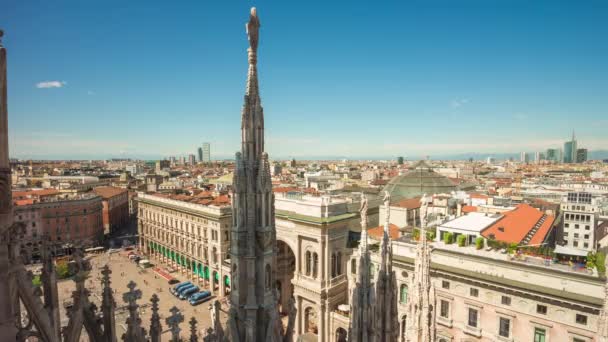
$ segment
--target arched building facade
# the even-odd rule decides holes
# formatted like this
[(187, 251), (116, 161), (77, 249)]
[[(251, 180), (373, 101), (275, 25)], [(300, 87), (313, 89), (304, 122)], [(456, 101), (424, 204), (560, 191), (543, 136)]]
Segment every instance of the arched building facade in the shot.
[(218, 297), (222, 297), (230, 292), (230, 265), (228, 257), (232, 211), (230, 205), (204, 205), (152, 194), (139, 193), (138, 198), (138, 221), (139, 243), (140, 249), (155, 263), (178, 270), (181, 275), (209, 290)]

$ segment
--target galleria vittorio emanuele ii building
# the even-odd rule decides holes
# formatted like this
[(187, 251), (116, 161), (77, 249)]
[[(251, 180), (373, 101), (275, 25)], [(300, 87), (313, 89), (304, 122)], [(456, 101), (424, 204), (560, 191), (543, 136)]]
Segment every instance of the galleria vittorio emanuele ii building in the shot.
[[(608, 342), (608, 284), (605, 276), (576, 272), (513, 260), (499, 251), (457, 247), (426, 235), (432, 221), (433, 193), (405, 205), (393, 192), (395, 184), (378, 194), (354, 192), (310, 193), (298, 189), (282, 190), (272, 185), (269, 157), (265, 150), (264, 114), (261, 101), (257, 64), (260, 35), (260, 20), (254, 7), (246, 26), (249, 41), (247, 80), (241, 118), (241, 150), (236, 154), (232, 187), (228, 193), (209, 193), (197, 198), (144, 193), (138, 195), (138, 220), (139, 248), (153, 263), (177, 269), (177, 274), (214, 293), (215, 299), (210, 306), (212, 323), (203, 340), (212, 341), (431, 342), (473, 341)], [(59, 319), (57, 276), (49, 253), (43, 253), (43, 268), (40, 285), (32, 285), (32, 274), (26, 271), (16, 247), (23, 227), (13, 223), (8, 149), (6, 51), (0, 42), (0, 185), (3, 199), (0, 203), (0, 341), (80, 341), (84, 336), (91, 341), (116, 341), (121, 334), (123, 341), (198, 341), (196, 318), (184, 324), (176, 307), (162, 323), (158, 311), (158, 296), (149, 299), (153, 313), (151, 322), (141, 322), (138, 307), (144, 301), (134, 282), (127, 289), (113, 289), (107, 267), (102, 280), (103, 296), (100, 308), (91, 304), (85, 283), (87, 262), (76, 253), (78, 270), (68, 324)], [(402, 234), (393, 228), (396, 217), (405, 212), (420, 234)], [(118, 301), (128, 308), (128, 319), (119, 323), (114, 316)], [(432, 174), (432, 182), (417, 185), (427, 191), (433, 191), (433, 185), (445, 183)], [(117, 325), (126, 325), (124, 334), (117, 333)], [(161, 337), (166, 328), (171, 332)]]

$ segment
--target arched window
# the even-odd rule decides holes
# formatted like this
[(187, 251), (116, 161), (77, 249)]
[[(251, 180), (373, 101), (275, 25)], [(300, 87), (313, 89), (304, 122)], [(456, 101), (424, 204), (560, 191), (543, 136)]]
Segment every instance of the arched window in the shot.
[(352, 274), (356, 274), (356, 259), (352, 259), (351, 262), (351, 272)]
[(342, 274), (341, 265), (341, 252), (339, 252), (337, 253), (336, 264), (336, 271), (337, 275), (341, 275)]
[(400, 288), (400, 303), (404, 304), (407, 303), (408, 295), (408, 288), (406, 284), (402, 284)]
[(336, 264), (336, 256), (337, 255), (333, 254), (331, 256), (331, 278), (337, 277), (336, 276), (337, 269)]
[(272, 279), (271, 268), (269, 264), (267, 264), (265, 268), (266, 278), (266, 283), (265, 281), (266, 289), (266, 290), (270, 290), (271, 289)]
[(306, 265), (305, 266), (305, 274), (308, 276), (312, 275), (311, 274), (312, 257), (310, 251), (306, 251), (305, 258)]
[(315, 278), (317, 278), (318, 270), (318, 255), (316, 252), (314, 254), (313, 252), (312, 275)]

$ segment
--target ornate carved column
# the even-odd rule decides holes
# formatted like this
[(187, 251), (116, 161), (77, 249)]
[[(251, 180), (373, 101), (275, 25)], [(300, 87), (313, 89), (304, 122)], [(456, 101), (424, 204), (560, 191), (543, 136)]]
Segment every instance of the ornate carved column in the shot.
[(162, 331), (162, 326), (160, 320), (160, 316), (158, 313), (159, 309), (158, 305), (159, 299), (157, 295), (153, 294), (150, 300), (152, 304), (151, 311), (152, 311), (150, 327), (150, 342), (161, 342), (160, 338)]

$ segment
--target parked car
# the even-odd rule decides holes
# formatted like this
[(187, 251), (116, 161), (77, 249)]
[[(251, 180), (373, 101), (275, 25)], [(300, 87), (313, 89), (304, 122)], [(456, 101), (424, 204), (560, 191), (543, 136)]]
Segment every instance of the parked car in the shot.
[(179, 280), (174, 278), (169, 280), (168, 279), (168, 284), (171, 285), (178, 284), (179, 282)]

